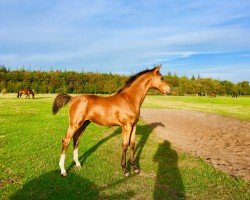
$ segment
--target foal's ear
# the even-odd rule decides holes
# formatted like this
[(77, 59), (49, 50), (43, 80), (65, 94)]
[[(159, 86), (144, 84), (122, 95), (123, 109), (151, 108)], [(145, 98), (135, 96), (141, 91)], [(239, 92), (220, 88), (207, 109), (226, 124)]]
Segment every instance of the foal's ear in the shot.
[(159, 74), (161, 72), (159, 72), (162, 65), (158, 65), (154, 68), (153, 72), (154, 70), (154, 74)]

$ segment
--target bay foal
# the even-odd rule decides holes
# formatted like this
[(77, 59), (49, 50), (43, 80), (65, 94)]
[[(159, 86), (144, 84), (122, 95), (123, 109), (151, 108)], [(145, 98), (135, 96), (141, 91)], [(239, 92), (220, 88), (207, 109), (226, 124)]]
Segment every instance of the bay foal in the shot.
[(122, 154), (121, 165), (125, 176), (129, 176), (129, 172), (126, 167), (126, 153), (129, 146), (130, 148), (130, 162), (133, 169), (136, 173), (139, 173), (139, 169), (135, 164), (134, 156), (136, 124), (138, 122), (140, 113), (140, 108), (149, 89), (156, 89), (165, 94), (169, 94), (171, 90), (168, 84), (164, 81), (162, 76), (159, 71), (161, 66), (157, 66), (150, 70), (146, 70), (138, 73), (128, 79), (124, 87), (112, 95), (108, 96), (85, 95), (73, 97), (66, 94), (60, 94), (55, 98), (52, 109), (53, 113), (56, 114), (60, 108), (70, 101), (69, 112), (69, 126), (66, 135), (62, 141), (62, 150), (59, 165), (63, 176), (67, 175), (64, 165), (65, 161), (66, 152), (71, 139), (73, 138), (73, 158), (76, 164), (76, 167), (81, 167), (80, 163), (78, 159), (78, 147), (80, 138), (83, 132), (90, 122), (105, 126), (121, 126), (122, 130)]

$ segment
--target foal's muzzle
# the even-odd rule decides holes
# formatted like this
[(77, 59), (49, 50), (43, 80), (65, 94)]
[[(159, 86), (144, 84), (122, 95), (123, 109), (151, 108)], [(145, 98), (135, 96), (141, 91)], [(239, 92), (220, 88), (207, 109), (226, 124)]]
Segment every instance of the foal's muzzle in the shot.
[(173, 91), (172, 90), (169, 86), (164, 90), (164, 94), (168, 95), (169, 94)]

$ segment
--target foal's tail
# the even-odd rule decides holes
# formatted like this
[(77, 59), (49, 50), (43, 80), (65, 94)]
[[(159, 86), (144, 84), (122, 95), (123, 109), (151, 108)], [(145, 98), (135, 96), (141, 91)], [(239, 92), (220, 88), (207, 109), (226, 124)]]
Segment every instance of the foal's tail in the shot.
[(52, 107), (52, 113), (55, 114), (65, 105), (71, 100), (72, 96), (71, 96), (67, 94), (58, 94), (55, 99)]

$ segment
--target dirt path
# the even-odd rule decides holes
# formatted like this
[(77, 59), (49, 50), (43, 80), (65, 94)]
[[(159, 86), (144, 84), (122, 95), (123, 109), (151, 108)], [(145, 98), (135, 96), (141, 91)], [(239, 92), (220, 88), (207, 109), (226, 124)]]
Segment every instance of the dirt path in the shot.
[(217, 168), (234, 176), (242, 177), (250, 181), (250, 122), (242, 122), (236, 119), (234, 119), (217, 115), (184, 110), (145, 109), (141, 109), (141, 116), (144, 121), (149, 124), (159, 124), (154, 129), (157, 135), (162, 138), (169, 141), (178, 148), (194, 155), (203, 157), (207, 161)]

